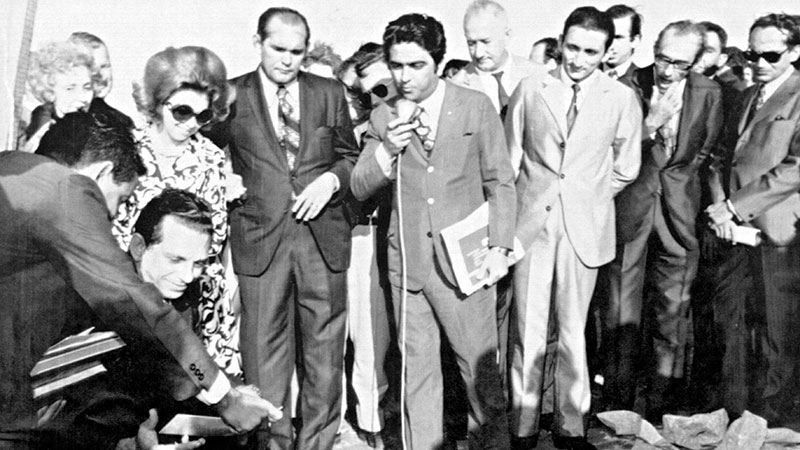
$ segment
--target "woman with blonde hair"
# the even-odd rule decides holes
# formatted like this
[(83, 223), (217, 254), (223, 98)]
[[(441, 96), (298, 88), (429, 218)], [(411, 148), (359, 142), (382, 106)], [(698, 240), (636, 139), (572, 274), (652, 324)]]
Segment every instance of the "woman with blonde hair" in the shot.
[(114, 222), (114, 233), (124, 251), (130, 244), (131, 229), (143, 207), (154, 197), (167, 188), (182, 189), (193, 193), (209, 203), (213, 211), (212, 218), (214, 233), (209, 263), (201, 280), (199, 298), (185, 298), (191, 303), (198, 301), (199, 318), (196, 323), (210, 353), (225, 371), (236, 376), (241, 373), (234, 297), (238, 285), (224, 252), (228, 231), (226, 203), (242, 193), (241, 178), (229, 172), (224, 152), (198, 132), (201, 127), (221, 119), (227, 114), (232, 95), (224, 64), (216, 54), (203, 47), (188, 46), (177, 48), (170, 47), (154, 55), (147, 61), (142, 82), (134, 86), (134, 99), (138, 109), (147, 118), (147, 125), (136, 133), (139, 140), (139, 150), (147, 169), (132, 197), (121, 208)]
[(30, 122), (25, 133), (25, 142), (21, 149), (30, 152), (35, 151), (41, 138), (53, 122), (72, 112), (80, 110), (87, 111), (94, 96), (93, 83), (94, 62), (91, 54), (82, 47), (69, 42), (54, 41), (44, 45), (37, 51), (33, 53), (28, 78), (30, 93), (42, 104), (33, 110)]

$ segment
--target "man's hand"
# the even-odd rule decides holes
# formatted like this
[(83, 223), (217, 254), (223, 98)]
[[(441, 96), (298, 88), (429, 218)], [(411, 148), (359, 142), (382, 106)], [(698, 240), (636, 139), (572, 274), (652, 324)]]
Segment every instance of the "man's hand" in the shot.
[(505, 276), (508, 272), (508, 260), (502, 249), (498, 247), (491, 247), (479, 270), (480, 275), (480, 279), (484, 279), (487, 286), (492, 286)]
[(404, 121), (401, 117), (388, 122), (387, 127), (386, 138), (384, 141), (384, 146), (389, 154), (393, 157), (401, 153), (410, 142), (414, 133), (414, 129), (419, 125), (416, 121), (408, 122)]
[[(140, 424), (136, 439), (137, 448), (141, 450), (192, 450), (204, 445), (205, 442), (203, 438), (193, 441), (189, 441), (186, 435), (181, 443), (162, 445), (158, 445), (158, 436), (155, 428), (158, 422), (158, 416), (155, 409), (149, 409), (149, 418), (144, 422)], [(121, 447), (118, 445), (118, 449)]]
[(710, 218), (714, 225), (720, 225), (728, 221), (732, 221), (734, 217), (727, 204), (725, 201), (720, 201), (708, 206), (705, 211), (709, 218)]
[(673, 115), (680, 111), (682, 104), (681, 94), (678, 89), (679, 83), (673, 83), (666, 91), (656, 102), (655, 98), (658, 94), (657, 88), (654, 88), (651, 99), (649, 112), (645, 120), (645, 124), (649, 133), (652, 133), (668, 122)]
[(326, 172), (318, 177), (313, 181), (298, 195), (294, 198), (295, 202), (292, 208), (292, 212), (295, 218), (306, 222), (317, 217), (330, 200), (334, 194), (337, 180), (335, 175), (329, 172)]
[(257, 391), (251, 386), (238, 386), (240, 387), (230, 389), (223, 399), (216, 406), (219, 413), (224, 422), (228, 424), (236, 433), (243, 433), (252, 430), (262, 422), (265, 417), (272, 421), (279, 420), (282, 416), (282, 412), (276, 408), (269, 402), (256, 394)]
[(736, 226), (736, 224), (731, 220), (717, 224), (710, 224), (711, 229), (712, 229), (718, 238), (723, 239), (727, 241), (733, 241), (733, 231)]

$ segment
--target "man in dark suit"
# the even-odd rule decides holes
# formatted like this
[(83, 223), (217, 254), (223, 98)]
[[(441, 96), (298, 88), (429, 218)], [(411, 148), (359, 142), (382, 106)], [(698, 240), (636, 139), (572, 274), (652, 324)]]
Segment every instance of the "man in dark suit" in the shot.
[[(695, 219), (700, 210), (701, 184), (700, 171), (717, 140), (722, 128), (721, 90), (715, 82), (689, 70), (703, 52), (703, 30), (693, 22), (681, 21), (670, 24), (661, 31), (654, 47), (655, 64), (634, 72), (632, 84), (642, 103), (645, 118), (642, 147), (642, 165), (638, 178), (617, 196), (617, 255), (609, 270), (611, 275), (609, 316), (616, 320), (613, 339), (605, 343), (613, 346), (617, 357), (608, 362), (604, 375), (608, 378), (607, 392), (621, 408), (632, 408), (635, 386), (633, 369), (644, 297), (652, 298), (645, 309), (653, 314), (653, 351), (655, 368), (648, 397), (648, 415), (659, 418), (664, 411), (660, 401), (666, 394), (668, 383), (683, 379), (684, 349), (688, 325), (689, 291), (697, 271), (698, 252)], [(652, 294), (643, 291), (645, 285), (654, 287)]]
[[(724, 166), (725, 190), (706, 211), (718, 236), (731, 241), (735, 224), (757, 228), (761, 233), (761, 244), (751, 248), (741, 248), (731, 256), (742, 270), (734, 271), (720, 286), (728, 295), (718, 306), (717, 324), (725, 334), (725, 358), (743, 353), (744, 340), (734, 341), (735, 328), (743, 325), (748, 292), (744, 289), (730, 290), (725, 287), (748, 276), (755, 282), (755, 297), (763, 302), (767, 329), (767, 359), (766, 384), (761, 395), (761, 405), (754, 405), (772, 426), (788, 418), (793, 401), (797, 395), (795, 379), (799, 356), (797, 343), (800, 339), (796, 322), (800, 292), (800, 239), (798, 233), (800, 210), (800, 74), (792, 65), (800, 56), (800, 26), (794, 17), (784, 14), (771, 14), (757, 19), (750, 29), (749, 49), (744, 56), (753, 63), (755, 85), (745, 91), (737, 107), (737, 120), (730, 121), (725, 146), (727, 160)], [(723, 380), (733, 371), (745, 371), (744, 364), (723, 364)]]
[(267, 414), (266, 401), (231, 388), (229, 380), (215, 364), (189, 326), (170, 305), (166, 304), (157, 290), (139, 278), (129, 257), (120, 250), (110, 232), (109, 217), (132, 191), (144, 170), (128, 130), (117, 126), (101, 126), (87, 113), (74, 113), (66, 116), (51, 128), (41, 141), (40, 149), (57, 148), (73, 163), (66, 167), (47, 157), (18, 152), (0, 152), (0, 287), (4, 312), (0, 325), (0, 448), (53, 448), (65, 445), (62, 437), (48, 435), (47, 427), (61, 401), (51, 397), (44, 406), (33, 402), (29, 372), (49, 346), (91, 321), (118, 332), (134, 355), (148, 354), (159, 380), (148, 380), (155, 390), (181, 400), (195, 395), (216, 407), (224, 419), (237, 430), (253, 429)]
[(608, 55), (603, 68), (607, 75), (613, 79), (617, 79), (625, 84), (629, 84), (634, 72), (638, 68), (632, 61), (634, 53), (641, 41), (641, 15), (629, 6), (622, 4), (617, 4), (605, 10), (613, 19), (615, 30), (614, 40), (608, 51)]
[[(290, 410), (290, 383), (296, 360), (301, 381), (301, 402), (302, 427), (297, 438), (297, 448), (332, 448), (338, 427), (345, 332), (346, 276), (350, 256), (351, 230), (342, 201), (348, 189), (351, 171), (358, 154), (343, 88), (337, 81), (298, 71), (311, 39), (306, 19), (299, 13), (288, 8), (270, 8), (261, 15), (254, 41), (262, 56), (258, 69), (233, 80), (238, 95), (229, 118), (213, 132), (217, 144), (229, 144), (234, 172), (242, 176), (248, 197), (244, 204), (230, 213), (233, 266), (240, 280), (242, 304), (241, 346), (245, 378), (258, 386), (269, 400)], [(294, 439), (289, 414), (271, 427), (272, 448), (290, 448)], [(261, 429), (260, 448), (266, 448), (269, 429)]]
[[(516, 213), (513, 177), (501, 124), (496, 110), (485, 95), (440, 79), (436, 71), (445, 53), (445, 39), (442, 25), (432, 17), (409, 13), (389, 23), (384, 33), (383, 45), (389, 68), (400, 96), (376, 108), (372, 114), (364, 148), (352, 176), (352, 189), (357, 199), (366, 199), (383, 187), (397, 182), (388, 237), (389, 274), (402, 348), (406, 355), (406, 409), (404, 413), (408, 425), (405, 437), (408, 448), (430, 449), (442, 445), (442, 378), (440, 352), (440, 329), (444, 331), (457, 357), (470, 403), (470, 440), (473, 448), (509, 448), (505, 405), (497, 363), (497, 340), (494, 284), (508, 272), (506, 255), (513, 244), (514, 224), (509, 219)], [(441, 230), (465, 218), (486, 201), (489, 206), (488, 233), (489, 250), (479, 274), (490, 285), (466, 296), (460, 291), (440, 234)]]

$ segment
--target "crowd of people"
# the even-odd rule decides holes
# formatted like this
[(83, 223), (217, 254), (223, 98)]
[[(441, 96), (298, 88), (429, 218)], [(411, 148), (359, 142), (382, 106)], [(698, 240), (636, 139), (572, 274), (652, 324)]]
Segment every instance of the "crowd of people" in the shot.
[[(7, 313), (0, 320), (0, 449), (99, 448), (158, 449), (157, 427), (179, 412), (220, 416), (235, 437), (199, 438), (170, 448), (332, 449), (347, 418), (370, 447), (382, 447), (388, 408), (398, 401), (404, 448), (437, 449), (466, 438), (471, 448), (536, 449), (541, 431), (549, 431), (557, 449), (593, 449), (586, 437), (589, 420), (596, 412), (626, 409), (659, 423), (664, 414), (687, 414), (725, 408), (732, 418), (754, 410), (773, 426), (792, 425), (800, 413), (800, 329), (796, 325), (800, 294), (800, 16), (768, 13), (751, 24), (746, 50), (728, 46), (726, 30), (711, 21), (676, 20), (657, 33), (651, 66), (637, 68), (632, 59), (641, 42), (643, 19), (632, 6), (578, 7), (565, 18), (562, 35), (534, 41), (528, 58), (510, 54), (507, 11), (495, 0), (474, 0), (464, 13), (463, 28), (470, 60), (445, 59), (447, 38), (437, 18), (411, 12), (388, 22), (380, 42), (369, 42), (344, 59), (323, 43), (312, 46), (309, 25), (300, 11), (272, 6), (259, 17), (253, 41), (261, 56), (256, 70), (229, 80), (224, 63), (212, 50), (199, 46), (169, 47), (148, 58), (133, 97), (141, 117), (132, 119), (104, 102), (113, 85), (109, 53), (102, 39), (84, 31), (45, 45), (33, 53), (29, 89), (38, 101), (17, 151), (0, 152), (0, 284)], [(104, 361), (108, 372), (34, 398), (30, 371), (52, 344), (89, 326), (116, 331), (127, 347)], [(465, 255), (445, 243), (442, 231), (467, 221), (477, 211), (485, 212), (478, 244)], [(464, 259), (474, 284), (463, 281)]]

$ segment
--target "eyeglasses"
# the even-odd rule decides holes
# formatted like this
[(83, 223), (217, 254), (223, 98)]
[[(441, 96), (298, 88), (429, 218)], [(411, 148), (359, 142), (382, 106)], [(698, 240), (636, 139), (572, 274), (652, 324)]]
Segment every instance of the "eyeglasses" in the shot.
[(669, 58), (663, 55), (659, 54), (655, 56), (655, 63), (658, 67), (663, 69), (670, 65), (672, 65), (676, 70), (683, 71), (687, 71), (691, 68), (693, 64), (689, 62), (681, 61), (676, 61)]
[(757, 62), (763, 58), (767, 63), (774, 64), (778, 62), (783, 55), (785, 53), (789, 50), (788, 46), (784, 51), (780, 52), (771, 51), (759, 53), (749, 49), (743, 53), (744, 58), (748, 61), (753, 62)]
[(188, 105), (173, 105), (168, 102), (163, 103), (170, 111), (174, 119), (179, 122), (182, 123), (187, 121), (193, 117), (195, 117), (198, 125), (202, 126), (210, 122), (214, 118), (214, 113), (210, 108), (197, 113)]

